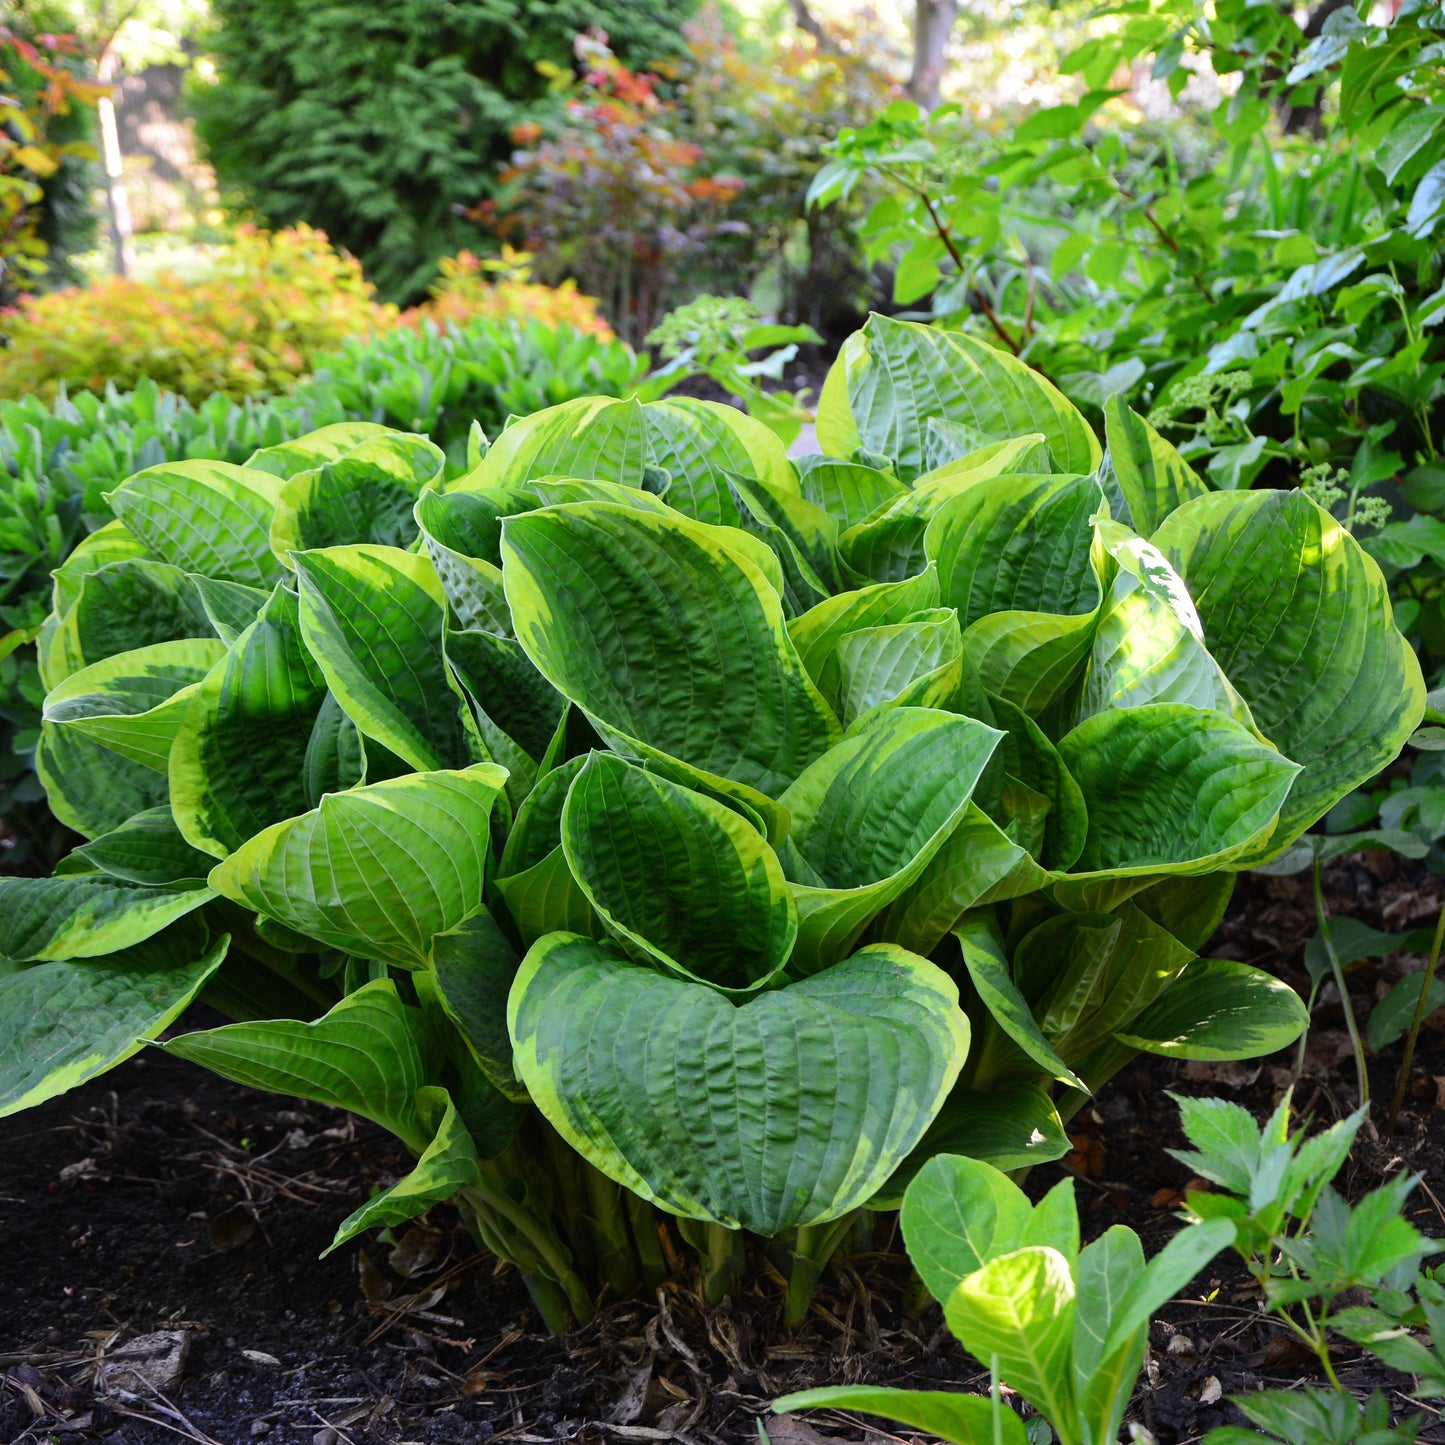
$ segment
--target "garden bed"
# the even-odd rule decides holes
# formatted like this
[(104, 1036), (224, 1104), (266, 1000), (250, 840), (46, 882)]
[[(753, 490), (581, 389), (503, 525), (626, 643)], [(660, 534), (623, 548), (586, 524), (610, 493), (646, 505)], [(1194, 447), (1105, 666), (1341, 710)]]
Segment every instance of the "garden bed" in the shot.
[[(944, 1330), (936, 1308), (908, 1315), (908, 1266), (887, 1216), (874, 1255), (856, 1256), (827, 1273), (806, 1327), (792, 1339), (777, 1331), (778, 1291), (771, 1286), (707, 1312), (687, 1289), (608, 1304), (591, 1325), (562, 1339), (544, 1334), (516, 1274), (478, 1255), (450, 1210), (438, 1210), (390, 1246), (374, 1237), (319, 1260), (341, 1215), (404, 1161), (389, 1135), (334, 1111), (247, 1091), (152, 1050), (95, 1083), (0, 1125), (0, 1217), (9, 1245), (0, 1274), (6, 1309), (0, 1313), (0, 1439), (104, 1440), (119, 1445), (165, 1440), (354, 1442), (613, 1441), (755, 1442), (761, 1415), (774, 1443), (864, 1439), (865, 1423), (828, 1411), (800, 1420), (767, 1415), (771, 1398), (820, 1383), (860, 1382), (981, 1388), (987, 1379)], [(1146, 1059), (1126, 1069), (1075, 1122), (1080, 1146), (1063, 1164), (1036, 1170), (1029, 1190), (1043, 1191), (1065, 1167), (1076, 1174), (1086, 1235), (1126, 1221), (1155, 1253), (1174, 1227), (1171, 1196), (1189, 1172), (1162, 1151), (1182, 1143), (1166, 1088), (1235, 1098), (1263, 1116), (1290, 1075), (1291, 1055), (1242, 1064), (1202, 1065)], [(1152, 1359), (1131, 1414), (1168, 1445), (1237, 1419), (1229, 1393), (1307, 1381), (1313, 1362), (1257, 1311), (1254, 1287), (1230, 1256), (1222, 1256), (1154, 1321)], [(1445, 1235), (1445, 1039), (1437, 1026), (1423, 1035), (1412, 1092), (1394, 1139), (1359, 1142), (1345, 1180), (1353, 1197), (1403, 1168), (1424, 1173), (1411, 1218), (1426, 1234)], [(1244, 878), (1213, 951), (1266, 965), (1303, 989), (1302, 946), (1315, 929), (1305, 879)], [(1334, 864), (1325, 876), (1331, 908), (1398, 931), (1430, 920), (1440, 905), (1437, 878), (1374, 853)], [(1318, 1009), (1295, 1101), (1322, 1123), (1353, 1107), (1355, 1081), (1337, 1004)], [(1404, 1409), (1409, 1382), (1350, 1349), (1336, 1366), (1347, 1387), (1387, 1389)], [(1373, 1084), (1381, 1117), (1393, 1086), (1398, 1046), (1375, 1061)], [(1351, 978), (1359, 1002), (1388, 980), (1394, 966), (1367, 964)], [(1445, 1440), (1438, 1420), (1421, 1441)]]

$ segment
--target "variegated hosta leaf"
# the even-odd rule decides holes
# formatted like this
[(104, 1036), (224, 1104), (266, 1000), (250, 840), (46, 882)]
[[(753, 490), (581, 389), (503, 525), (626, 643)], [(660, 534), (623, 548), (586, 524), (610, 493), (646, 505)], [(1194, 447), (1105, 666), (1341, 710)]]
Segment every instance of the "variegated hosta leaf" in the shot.
[(764, 542), (777, 556), (783, 577), (783, 597), (791, 614), (798, 615), (832, 594), (839, 586), (837, 555), (838, 524), (829, 514), (790, 489), (781, 488), (758, 479), (728, 475), (727, 482), (738, 516), (738, 528)]
[(668, 503), (701, 522), (736, 524), (738, 518), (727, 482), (727, 472), (758, 478), (795, 491), (796, 479), (779, 440), (766, 426), (734, 408), (686, 398), (671, 398), (649, 404), (588, 397), (553, 407), (511, 423), (494, 442), (482, 464), (460, 484), (467, 489), (514, 485), (549, 476), (604, 480), (643, 489), (650, 468), (666, 473)]
[(42, 722), (35, 752), (35, 770), (45, 790), (50, 808), (60, 822), (86, 837), (95, 838), (118, 827), (139, 812), (164, 804), (167, 798), (166, 776), (143, 764), (126, 759), (95, 740), (55, 723)]
[(1002, 735), (981, 722), (932, 709), (898, 708), (881, 711), (803, 773), (780, 801), (792, 816), (791, 830), (781, 850), (782, 863), (794, 885), (800, 929), (790, 969), (794, 977), (817, 971), (844, 956), (868, 922), (916, 880), (962, 819), (977, 781)]
[(1212, 958), (1193, 961), (1161, 995), (1114, 1033), (1117, 1040), (1132, 1047), (1173, 1058), (1220, 1060), (1258, 1058), (1293, 1044), (1308, 1025), (1308, 1011), (1296, 992), (1283, 981), (1245, 963)]
[[(994, 723), (1006, 731), (997, 755), (1005, 770), (1005, 793), (1011, 782), (1025, 784), (1041, 797), (1045, 805), (1040, 838), (1034, 853), (1038, 860), (1053, 870), (1069, 869), (1079, 858), (1088, 835), (1088, 814), (1084, 796), (1054, 744), (1028, 715), (1009, 701), (991, 697), (988, 705)], [(1012, 799), (1005, 795), (997, 811), (1001, 817), (1008, 814)], [(1011, 835), (1018, 841), (1028, 843), (1020, 826)]]
[(142, 560), (158, 561), (140, 539), (133, 535), (119, 519), (107, 523), (82, 539), (53, 575), (52, 606), (55, 615), (63, 614), (76, 602), (84, 578), (106, 565), (119, 561)]
[(415, 541), (417, 528), (412, 513), (419, 491), (440, 476), (446, 460), (442, 451), (424, 436), (390, 432), (364, 440), (343, 454), (292, 474), (280, 494), (270, 531), (270, 545), (276, 556), (284, 561), (292, 552), (355, 543), (367, 543), (406, 548)]
[(1049, 882), (1049, 874), (975, 804), (970, 804), (963, 817), (919, 876), (887, 909), (874, 924), (874, 935), (929, 957), (967, 909), (1038, 890)]
[(1104, 404), (1106, 452), (1099, 470), (1099, 481), (1109, 499), (1111, 514), (1145, 538), (1150, 538), (1168, 516), (1187, 501), (1207, 494), (1208, 489), (1181, 456), (1146, 420), (1128, 408), (1122, 396), (1115, 395)]
[(0, 957), (21, 961), (99, 957), (142, 942), (215, 896), (203, 881), (194, 878), (162, 886), (141, 885), (99, 871), (41, 878), (19, 877), (0, 878)]
[[(279, 585), (259, 614), (200, 685), (179, 728), (169, 759), (171, 806), (180, 829), (192, 845), (221, 858), (264, 829), (316, 805), (320, 795), (309, 786), (318, 776), (333, 782), (333, 790), (352, 786), (361, 780), (361, 758), (353, 729), (321, 714), (328, 694), (325, 681), (302, 641), (297, 597)], [(332, 766), (324, 769), (321, 754), (329, 750)]]
[(946, 503), (928, 525), (927, 554), (938, 564), (941, 604), (958, 608), (966, 652), (987, 689), (1035, 716), (1068, 691), (1083, 673), (1103, 593), (1092, 555), (1094, 537), (1093, 518), (1103, 499), (1092, 477), (1048, 476), (1034, 478), (998, 477), (979, 483)]
[(131, 761), (165, 774), (171, 747), (198, 686), (225, 653), (225, 644), (216, 638), (164, 642), (101, 660), (70, 676), (47, 695), (43, 715), (45, 722), (61, 730), (72, 730)]
[(434, 937), (458, 926), (482, 908), (492, 806), (505, 781), (504, 769), (483, 763), (465, 770), (417, 773), (323, 797), (317, 809), (262, 831), (214, 868), (209, 879), (216, 891), (312, 939), (357, 956), (417, 969), (427, 966)]
[(1061, 757), (1084, 794), (1090, 828), (1076, 871), (1121, 874), (1159, 872), (1202, 873), (1228, 866), (1268, 844), (1278, 816), (1300, 771), (1299, 765), (1263, 743), (1237, 721), (1221, 713), (1170, 703), (1098, 713), (1068, 734), (1059, 745)]
[(779, 596), (759, 570), (739, 552), (720, 546), (716, 535), (688, 521), (610, 504), (585, 503), (509, 517), (503, 527), (504, 580), (518, 638), (543, 675), (608, 734), (642, 754), (672, 758), (717, 783), (738, 785), (753, 806), (765, 806), (840, 735), (839, 724), (809, 679), (785, 629)]
[(569, 867), (561, 844), (561, 821), (568, 790), (587, 759), (578, 756), (542, 776), (518, 812), (501, 857), (496, 885), (519, 932), (528, 946), (547, 933), (562, 931), (600, 937), (606, 933), (586, 894)]
[(282, 577), (283, 568), (269, 548), (270, 525), (283, 483), (272, 474), (209, 460), (170, 461), (135, 474), (106, 496), (118, 517), (154, 556), (187, 572), (268, 589)]
[(343, 1221), (321, 1258), (368, 1229), (396, 1226), (455, 1196), (464, 1187), (480, 1181), (480, 1167), (476, 1147), (450, 1095), (442, 1088), (430, 1086), (419, 1089), (416, 1099), (417, 1114), (422, 1126), (432, 1132), (432, 1139), (421, 1152), (413, 1169), (395, 1184), (370, 1198)]
[(921, 571), (927, 560), (927, 532), (929, 524), (946, 501), (984, 480), (1009, 474), (1045, 471), (1047, 466), (1038, 464), (1044, 449), (1042, 436), (1034, 435), (994, 442), (917, 478), (908, 492), (848, 529), (839, 539), (839, 551), (847, 563), (861, 575), (881, 581), (897, 581)]
[(1298, 491), (1215, 492), (1184, 504), (1167, 519), (1152, 539), (1183, 578), (1197, 606), (1208, 649), (1246, 701), (1262, 734), (1304, 769), (1284, 804), (1279, 826), (1268, 840), (1268, 852), (1279, 852), (1340, 799), (1394, 759), (1424, 712), (1424, 685), (1413, 650), (1395, 626), (1387, 586), (1377, 565), (1333, 518)]
[(228, 646), (254, 622), (271, 595), (267, 590), (205, 577), (199, 574), (189, 574), (189, 578), (212, 629)]
[(873, 315), (847, 340), (825, 383), (817, 410), (819, 446), (833, 456), (850, 457), (860, 446), (894, 460), (899, 476), (907, 482), (925, 470), (928, 419), (937, 418), (964, 423), (991, 437), (1016, 437), (1036, 432), (1044, 434), (1057, 469), (1090, 473), (1099, 465), (1101, 451), (1086, 420), (1054, 386), (1022, 362), (963, 333)]
[(137, 813), (121, 826), (75, 849), (60, 865), (60, 871), (70, 871), (71, 860), (75, 860), (75, 871), (89, 871), (97, 868), (112, 877), (143, 885), (166, 886), (189, 880), (204, 881), (214, 860), (190, 845), (179, 831), (170, 807), (163, 806)]
[(440, 1004), (488, 1081), (510, 1099), (525, 1099), (525, 1092), (516, 1077), (507, 1025), (507, 998), (521, 959), (490, 913), (483, 910), (450, 932), (437, 935), (433, 942), (431, 970)]
[(1196, 609), (1181, 579), (1158, 549), (1113, 522), (1100, 525), (1101, 538), (1118, 567), (1094, 634), (1089, 670), (1078, 706), (1077, 722), (1107, 709), (1135, 707), (1148, 703), (1182, 703), (1227, 713), (1249, 728), (1253, 723), (1248, 708), (1207, 648)]
[(423, 492), (415, 504), (414, 516), (453, 613), (463, 629), (477, 628), (502, 635), (512, 635), (510, 613), (505, 601), (500, 568), (501, 518), (513, 511), (531, 509), (516, 490), (499, 488), (483, 491)]
[(874, 584), (827, 599), (787, 624), (788, 634), (806, 670), (835, 713), (842, 709), (842, 670), (838, 655), (839, 644), (848, 634), (873, 628), (898, 625), (938, 606), (939, 596), (936, 570), (931, 565), (918, 575), (896, 583)]
[(952, 608), (921, 611), (902, 623), (853, 631), (840, 638), (836, 653), (840, 674), (840, 717), (847, 728), (874, 709), (883, 706), (949, 707), (956, 696), (963, 679), (962, 638), (956, 613)]
[(769, 1234), (838, 1217), (867, 1201), (925, 1132), (956, 1078), (967, 1050), (968, 1030), (953, 983), (936, 966), (891, 945), (875, 945), (804, 983), (755, 995), (740, 1006), (704, 985), (667, 977), (614, 956), (604, 946), (569, 935), (555, 935), (532, 947), (514, 983), (508, 1017), (520, 1074), (537, 1105), (568, 1142), (604, 1173), (675, 1214)]
[(216, 632), (192, 581), (181, 569), (148, 559), (138, 558), (108, 563), (80, 576), (75, 597), (48, 636), (42, 659), (42, 677), (50, 690), (74, 674), (107, 658), (164, 642), (214, 638)]
[(630, 955), (686, 976), (729, 989), (746, 990), (768, 982), (783, 969), (798, 931), (797, 913), (778, 856), (752, 825), (720, 803), (642, 770), (612, 754), (592, 753), (570, 787), (561, 821), (562, 846), (570, 869), (607, 928)]
[(363, 985), (314, 1022), (286, 1019), (238, 1023), (182, 1035), (162, 1045), (166, 1050), (249, 1087), (291, 1095), (353, 1112), (380, 1124), (397, 1134), (415, 1153), (422, 1153), (432, 1138), (419, 1114), (416, 1093), (428, 1082), (420, 1040), (422, 1027), (421, 1010), (402, 1004), (394, 983), (383, 978)]
[(43, 963), (0, 977), (0, 1117), (26, 1109), (84, 1083), (129, 1058), (179, 1017), (226, 955), (229, 940), (225, 935), (210, 944), (203, 928), (186, 924), (100, 960)]
[(826, 459), (802, 472), (800, 481), (804, 497), (834, 517), (841, 531), (860, 523), (893, 500), (909, 495), (909, 487), (890, 473), (860, 464)]
[(244, 465), (249, 469), (263, 471), (281, 478), (337, 460), (361, 444), (375, 437), (394, 435), (391, 429), (381, 424), (361, 421), (348, 421), (321, 427), (303, 436), (255, 451)]
[(303, 640), (341, 706), (360, 731), (419, 771), (462, 766), (475, 759), (475, 746), (464, 719), (464, 703), (449, 674), (444, 657), (445, 595), (428, 558), (389, 547), (356, 545), (292, 554), (300, 593), (300, 623)]

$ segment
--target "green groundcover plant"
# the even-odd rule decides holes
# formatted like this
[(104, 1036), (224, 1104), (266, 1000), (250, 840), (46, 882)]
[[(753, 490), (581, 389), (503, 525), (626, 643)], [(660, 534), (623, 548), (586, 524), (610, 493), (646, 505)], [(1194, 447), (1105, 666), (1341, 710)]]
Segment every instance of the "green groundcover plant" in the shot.
[(235, 1080), (348, 1108), (390, 1128), (417, 1158), (414, 1170), (342, 1223), (336, 1243), (453, 1198), (480, 1241), (519, 1267), (553, 1326), (589, 1316), (598, 1293), (662, 1278), (677, 1235), (699, 1250), (707, 1294), (719, 1299), (753, 1251), (788, 1279), (785, 1319), (800, 1320), (817, 1273), (864, 1210), (895, 1208), (918, 1169), (943, 1152), (1018, 1170), (1066, 1151), (1063, 1118), (1138, 1050), (1209, 1059), (1268, 1053), (1298, 1037), (1306, 1012), (1293, 991), (1252, 966), (1200, 957), (1241, 869), (1277, 854), (1347, 791), (1391, 761), (1422, 715), (1424, 687), (1374, 564), (1336, 521), (1300, 492), (1208, 494), (1170, 446), (1120, 404), (1109, 409), (1106, 451), (1068, 401), (1019, 362), (967, 337), (876, 317), (847, 344), (819, 399), (820, 455), (792, 464), (767, 426), (730, 408), (688, 399), (579, 399), (509, 424), (466, 476), (444, 484), (444, 456), (429, 439), (351, 423), (260, 451), (244, 466), (170, 462), (132, 476), (109, 496), (116, 515), (60, 567), (38, 651), (47, 694), (36, 759), (55, 814), (87, 838), (48, 878), (0, 881), (0, 1110), (25, 1108), (99, 1074), (169, 1028), (199, 995), (238, 1020), (163, 1045)]

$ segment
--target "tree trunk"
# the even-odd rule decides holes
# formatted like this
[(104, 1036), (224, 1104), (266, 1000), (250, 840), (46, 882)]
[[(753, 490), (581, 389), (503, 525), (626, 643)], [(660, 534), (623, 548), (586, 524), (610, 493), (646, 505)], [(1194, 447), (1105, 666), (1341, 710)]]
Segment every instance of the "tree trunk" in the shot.
[(926, 111), (938, 105), (947, 44), (959, 9), (958, 0), (915, 0), (913, 35), (913, 65), (908, 87), (909, 96)]
[[(133, 272), (135, 264), (130, 213), (122, 176), (122, 156), (113, 101), (107, 93), (98, 101), (98, 117), (101, 130), (108, 212), (108, 228), (113, 249), (113, 266), (116, 274), (125, 277)], [(108, 47), (100, 59), (99, 78), (112, 86), (118, 80), (119, 66), (113, 50)]]

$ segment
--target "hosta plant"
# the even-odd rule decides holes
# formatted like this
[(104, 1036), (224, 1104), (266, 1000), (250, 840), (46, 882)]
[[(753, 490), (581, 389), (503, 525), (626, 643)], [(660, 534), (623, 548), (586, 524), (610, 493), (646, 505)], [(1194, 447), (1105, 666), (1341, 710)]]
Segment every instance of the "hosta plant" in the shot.
[(417, 1156), (414, 1171), (342, 1223), (337, 1242), (453, 1198), (481, 1242), (519, 1266), (550, 1323), (587, 1316), (598, 1293), (656, 1280), (695, 1246), (711, 1297), (760, 1256), (788, 1280), (787, 1318), (799, 1319), (818, 1271), (867, 1210), (892, 1208), (928, 1158), (949, 1151), (1014, 1171), (1065, 1152), (1062, 1118), (1136, 1051), (1230, 1059), (1280, 1048), (1304, 1026), (1300, 999), (1256, 968), (1197, 956), (1223, 911), (1235, 872), (1280, 851), (1345, 792), (1389, 763), (1422, 714), (1423, 687), (1372, 560), (1301, 493), (1211, 495), (1142, 420), (1112, 409), (1104, 448), (1060, 393), (1012, 360), (969, 338), (876, 318), (846, 347), (819, 400), (820, 455), (794, 465), (761, 422), (698, 400), (579, 399), (510, 423), (467, 475), (447, 485), (433, 443), (370, 425), (336, 426), (256, 454), (246, 466), (175, 462), (137, 473), (110, 496), (116, 516), (62, 566), (38, 652), (48, 691), (37, 762), (57, 815), (88, 838), (49, 879), (0, 882), (0, 1109), (17, 1109), (84, 1081), (161, 1035), (200, 994), (238, 1020), (164, 1045), (237, 1080), (342, 1106), (381, 1122)]

